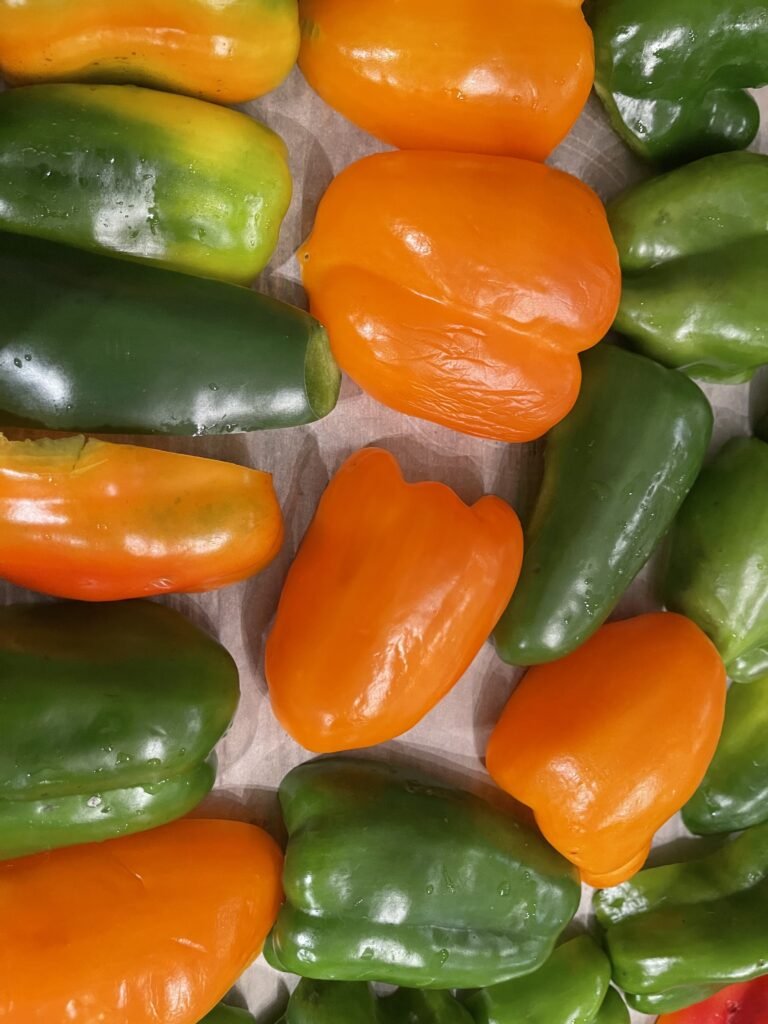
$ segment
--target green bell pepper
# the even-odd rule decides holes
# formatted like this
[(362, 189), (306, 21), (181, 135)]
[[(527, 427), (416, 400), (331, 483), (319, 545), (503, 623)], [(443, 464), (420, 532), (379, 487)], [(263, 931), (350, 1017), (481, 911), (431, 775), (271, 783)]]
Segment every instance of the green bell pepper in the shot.
[(245, 1010), (228, 1006), (222, 1003), (213, 1009), (199, 1024), (256, 1024), (254, 1017)]
[(0, 93), (0, 229), (145, 261), (192, 274), (246, 284), (266, 265), (277, 243), (280, 227), (291, 198), (291, 181), (285, 145), (276, 134), (243, 113), (195, 99), (126, 85), (35, 85)]
[(728, 693), (724, 726), (717, 750), (703, 781), (694, 795), (682, 809), (683, 821), (689, 830), (698, 834), (734, 832), (768, 821), (768, 680), (750, 685), (734, 683)]
[(604, 1001), (593, 1024), (630, 1024), (629, 1012), (626, 1005), (618, 993), (615, 988), (609, 988)]
[(768, 822), (750, 829), (719, 849), (686, 862), (643, 870), (621, 885), (595, 894), (595, 913), (605, 929), (606, 947), (612, 963), (614, 981), (628, 993), (629, 1006), (646, 1013), (670, 1012), (697, 1003), (730, 984), (768, 974), (768, 942), (765, 923), (768, 919)]
[(703, 155), (748, 147), (758, 131), (760, 115), (756, 101), (744, 90), (768, 83), (768, 7), (755, 0), (592, 0), (586, 11), (596, 40), (596, 88), (618, 133), (640, 156), (652, 161), (671, 164), (687, 162)]
[(472, 1024), (472, 1019), (461, 1005), (449, 992), (407, 989), (400, 989), (389, 996), (380, 998), (363, 982), (339, 982), (302, 979), (292, 995), (284, 1015), (277, 1024)]
[(641, 357), (604, 343), (582, 356), (583, 384), (573, 411), (548, 434), (543, 482), (525, 538), (525, 552), (521, 575), (513, 596), (494, 633), (498, 652), (505, 661), (518, 665), (534, 665), (562, 658), (587, 640), (609, 616), (666, 531), (698, 474), (711, 436), (712, 413), (707, 399), (693, 381)]
[(718, 648), (731, 678), (739, 682), (751, 682), (768, 674), (768, 468), (768, 444), (755, 438), (736, 438), (729, 441), (703, 471), (680, 512), (671, 535), (670, 559), (665, 582), (665, 600), (668, 607), (692, 619), (708, 634)]
[(86, 605), (63, 603), (0, 608), (0, 858), (7, 859), (64, 846), (99, 841), (155, 827), (181, 816), (196, 806), (212, 786), (216, 772), (208, 757), (230, 722), (239, 700), (238, 673), (226, 650), (175, 611), (151, 602)]
[(622, 266), (622, 295), (615, 326), (641, 352), (668, 366), (680, 368), (695, 377), (727, 384), (748, 380), (758, 367), (768, 362), (768, 292), (764, 286), (768, 275), (768, 156), (754, 153), (732, 153), (713, 156), (638, 185), (610, 204), (607, 212)]
[(582, 935), (558, 947), (544, 965), (533, 973), (473, 993), (465, 1000), (465, 1004), (476, 1024), (593, 1024), (607, 994), (611, 973), (610, 964), (606, 956), (589, 936)]
[(280, 800), (289, 837), (284, 873), (285, 903), (265, 947), (265, 958), (276, 968), (316, 979), (387, 982), (414, 988), (483, 987), (535, 970), (550, 954), (558, 936), (577, 910), (581, 890), (575, 870), (535, 832), (472, 794), (448, 787), (418, 772), (366, 760), (332, 757), (303, 764), (289, 773), (280, 786)]
[(4, 309), (0, 349), (0, 425), (84, 433), (202, 435), (294, 426), (320, 419), (335, 407), (341, 379), (324, 328), (305, 312), (247, 289), (84, 252), (48, 242), (0, 232), (0, 308)]

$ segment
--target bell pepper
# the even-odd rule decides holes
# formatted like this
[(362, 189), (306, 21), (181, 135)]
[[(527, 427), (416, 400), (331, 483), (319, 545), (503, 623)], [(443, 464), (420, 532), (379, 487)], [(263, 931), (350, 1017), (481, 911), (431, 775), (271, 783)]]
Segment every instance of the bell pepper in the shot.
[(733, 684), (728, 693), (723, 731), (715, 755), (699, 788), (683, 809), (683, 820), (688, 830), (700, 834), (738, 831), (768, 820), (768, 692), (768, 680), (751, 685)]
[(768, 1017), (768, 974), (752, 981), (735, 984), (727, 987), (705, 1001), (676, 1012), (658, 1018), (657, 1024), (764, 1024)]
[(292, 195), (285, 143), (271, 131), (245, 114), (195, 99), (130, 86), (36, 85), (0, 93), (0, 229), (138, 260), (197, 275), (246, 284), (266, 265), (277, 243), (280, 226)]
[(641, 1012), (671, 1012), (701, 1001), (733, 982), (749, 980), (768, 973), (765, 924), (768, 913), (768, 825), (764, 824), (743, 832), (740, 836), (716, 850), (683, 862), (644, 870), (622, 885), (595, 894), (595, 913), (605, 929), (606, 947), (612, 962), (614, 981), (627, 992), (630, 1006)]
[(302, 979), (290, 998), (287, 1009), (277, 1024), (402, 1024), (473, 1024), (471, 1017), (451, 993), (444, 991), (401, 989), (389, 996), (380, 998), (363, 982), (339, 982)]
[(726, 670), (713, 644), (694, 623), (680, 615), (659, 612), (605, 625), (579, 649), (559, 661), (531, 668), (512, 695), (491, 736), (486, 755), (487, 769), (502, 789), (533, 809), (540, 829), (553, 846), (580, 868), (583, 881), (595, 886), (612, 886), (632, 876), (644, 864), (655, 832), (694, 794), (713, 756), (722, 727), (726, 692)]
[(628, 1009), (621, 997), (615, 989), (610, 988), (607, 993), (605, 999), (593, 1024), (631, 1024)]
[(87, 253), (49, 242), (0, 232), (0, 306), (3, 310), (3, 340), (0, 349), (0, 421), (2, 425), (72, 432), (182, 434), (218, 434), (304, 424), (325, 416), (336, 404), (341, 379), (324, 329), (306, 313), (251, 290)]
[(589, 936), (582, 935), (557, 948), (544, 965), (532, 973), (479, 991), (470, 995), (465, 1004), (476, 1024), (593, 1024), (608, 991), (611, 973), (608, 958)]
[(57, 440), (9, 441), (0, 434), (0, 574), (9, 581), (53, 596), (91, 601), (102, 601), (179, 592), (199, 592), (224, 586), (254, 575), (274, 558), (283, 543), (283, 523), (270, 475), (228, 463), (127, 445), (112, 444), (76, 436)]
[(746, 148), (756, 136), (760, 117), (757, 102), (744, 90), (768, 83), (768, 12), (764, 4), (751, 0), (609, 0), (592, 0), (587, 14), (595, 36), (596, 88), (619, 135), (642, 157), (660, 163), (682, 163), (710, 153)]
[(234, 716), (239, 697), (238, 674), (232, 658), (221, 646), (173, 610), (143, 601), (110, 605), (56, 604), (0, 607), (0, 859), (17, 857), (51, 848), (94, 841), (154, 827), (186, 814), (201, 801), (214, 783), (215, 767), (207, 759)]
[(618, 261), (601, 202), (586, 185), (566, 173), (534, 163), (502, 157), (426, 152), (394, 152), (372, 156), (347, 167), (330, 186), (320, 204), (312, 234), (298, 254), (313, 314), (328, 328), (336, 361), (367, 393), (391, 408), (476, 436), (516, 442), (538, 438), (562, 418), (575, 403), (580, 383), (579, 352), (599, 342), (615, 317), (620, 289)]
[(714, 641), (724, 660), (731, 678), (746, 683), (768, 675), (768, 578), (764, 570), (768, 560), (768, 444), (754, 438), (735, 438), (728, 442), (704, 470), (682, 508), (672, 533), (670, 558), (665, 583), (665, 599), (668, 606), (692, 618)]
[(383, 4), (375, 0), (301, 0), (302, 34), (300, 66), (309, 83), (329, 104), (365, 130), (399, 148), (489, 153), (544, 160), (572, 128), (590, 93), (594, 71), (593, 40), (581, 10), (582, 0), (485, 0), (479, 7), (460, 0), (404, 0)]
[(646, 359), (604, 343), (583, 356), (583, 385), (574, 409), (546, 438), (544, 478), (526, 535), (523, 566), (518, 586), (494, 633), (498, 655), (516, 665), (540, 664), (565, 656), (587, 640), (607, 618), (664, 535), (699, 472), (711, 436), (713, 416), (707, 399), (693, 382)]
[(134, 1024), (196, 1024), (220, 1000), (257, 955), (280, 905), (281, 850), (260, 828), (234, 821), (184, 820), (143, 833), (81, 847), (58, 850), (0, 864), (0, 1016), (5, 1024), (92, 1024), (95, 1020)]
[(668, 366), (680, 368), (696, 377), (722, 383), (737, 383), (750, 379), (756, 369), (768, 362), (768, 297), (764, 286), (768, 269), (768, 156), (754, 153), (731, 153), (710, 157), (643, 183), (622, 195), (609, 208), (609, 219), (620, 256), (623, 275), (622, 295), (615, 326), (637, 349)]
[(13, 84), (53, 81), (131, 82), (189, 94), (221, 103), (244, 103), (277, 87), (295, 64), (299, 43), (297, 0), (249, 0), (243, 4), (215, 0), (65, 0), (0, 0), (0, 72)]
[(419, 772), (372, 761), (331, 756), (299, 766), (288, 774), (280, 786), (280, 800), (289, 837), (284, 877), (287, 900), (264, 948), (267, 961), (278, 969), (321, 980), (378, 981), (415, 988), (484, 987), (534, 970), (548, 958), (557, 938), (579, 907), (580, 889), (573, 869), (532, 830), (473, 794), (447, 786)]
[(499, 498), (487, 496), (469, 508), (450, 489), (439, 483), (406, 484), (394, 456), (380, 449), (367, 447), (351, 456), (331, 480), (288, 574), (266, 648), (266, 674), (274, 712), (289, 734), (306, 748), (318, 752), (342, 751), (386, 742), (411, 728), (449, 692), (483, 645), (514, 588), (522, 557), (522, 532), (515, 512)]
[(252, 1015), (245, 1010), (228, 1006), (222, 1003), (213, 1009), (203, 1020), (200, 1024), (256, 1024), (255, 1019)]

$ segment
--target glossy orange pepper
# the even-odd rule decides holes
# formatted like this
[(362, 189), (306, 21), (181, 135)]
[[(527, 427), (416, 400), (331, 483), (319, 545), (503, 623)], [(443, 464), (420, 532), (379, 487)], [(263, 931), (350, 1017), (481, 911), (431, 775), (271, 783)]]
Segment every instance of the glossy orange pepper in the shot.
[(327, 326), (336, 360), (361, 387), (387, 406), (473, 435), (507, 441), (526, 441), (539, 437), (567, 414), (577, 398), (581, 380), (578, 353), (599, 342), (613, 321), (621, 292), (618, 259), (602, 204), (595, 194), (575, 177), (542, 165), (510, 158), (439, 153), (394, 152), (367, 158), (344, 170), (331, 185), (320, 204), (314, 230), (299, 254), (313, 313)]
[(283, 539), (282, 517), (269, 474), (223, 462), (150, 449), (74, 437), (58, 440), (10, 441), (0, 435), (0, 576), (12, 582), (57, 597), (101, 601), (171, 593), (205, 591), (238, 581), (258, 572), (275, 557)]
[(366, 448), (352, 455), (331, 479), (289, 572), (266, 648), (266, 671), (274, 713), (293, 738), (315, 753), (359, 748), (390, 740), (414, 726), (456, 683), (488, 637), (515, 586), (522, 561), (522, 532), (516, 513), (501, 499), (488, 495), (468, 507), (447, 486), (432, 482), (406, 484), (394, 456), (380, 449)]
[(300, 65), (311, 86), (330, 104), (362, 128), (400, 148), (438, 149), (517, 156), (543, 161), (569, 131), (587, 100), (594, 77), (594, 50), (592, 36), (581, 11), (582, 0), (410, 0), (301, 0), (302, 34)]
[(298, 0), (95, 0), (0, 0), (0, 72), (14, 83), (81, 81), (149, 85), (223, 103), (243, 103), (275, 88), (291, 70), (299, 49)]
[(231, 821), (183, 820), (151, 831), (98, 844), (70, 848), (0, 863), (0, 1021), (11, 1024), (195, 1024), (216, 1004), (260, 951), (280, 907), (282, 855), (274, 841), (258, 827)]
[(531, 807), (543, 834), (557, 850), (579, 867), (584, 881), (599, 888), (616, 885), (630, 878), (645, 862), (656, 830), (684, 805), (700, 783), (713, 756), (723, 724), (726, 688), (726, 672), (716, 648), (694, 623), (681, 615), (659, 612), (608, 624), (567, 658), (530, 669), (510, 699), (492, 735), (487, 750), (487, 768), (497, 783), (515, 798)]

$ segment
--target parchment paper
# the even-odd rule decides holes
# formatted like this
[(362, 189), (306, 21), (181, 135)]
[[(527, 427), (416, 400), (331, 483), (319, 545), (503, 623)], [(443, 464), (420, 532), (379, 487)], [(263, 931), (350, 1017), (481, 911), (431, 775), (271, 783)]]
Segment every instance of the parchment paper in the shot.
[[(408, 480), (442, 480), (470, 503), (489, 491), (502, 496), (524, 514), (535, 496), (541, 468), (542, 442), (519, 447), (475, 439), (385, 409), (345, 378), (338, 407), (327, 419), (313, 426), (214, 439), (129, 439), (137, 443), (224, 459), (272, 472), (286, 522), (286, 543), (278, 558), (264, 573), (248, 581), (208, 595), (165, 599), (219, 636), (238, 661), (243, 697), (233, 726), (218, 748), (219, 772), (216, 788), (197, 815), (237, 818), (261, 824), (283, 838), (275, 790), (285, 773), (311, 756), (284, 733), (272, 715), (263, 674), (263, 644), (288, 567), (327, 481), (349, 453), (372, 442), (390, 449), (398, 457)], [(271, 126), (284, 138), (290, 150), (295, 192), (275, 257), (255, 287), (297, 305), (306, 306), (293, 253), (310, 231), (317, 203), (334, 175), (355, 159), (387, 148), (332, 111), (313, 93), (297, 69), (277, 92), (242, 108)], [(482, 792), (490, 785), (482, 760), (488, 735), (520, 674), (501, 662), (487, 643), (468, 672), (446, 699), (414, 729), (397, 741), (375, 749), (373, 755), (418, 763), (451, 780)], [(606, 200), (648, 174), (612, 132), (599, 103), (593, 96), (577, 125), (549, 162), (582, 178)], [(272, 1024), (296, 979), (272, 971), (260, 957), (241, 979), (228, 1001), (251, 1009), (260, 1024)], [(766, 376), (759, 376), (750, 386), (706, 388), (716, 410), (715, 448), (730, 436), (748, 433), (751, 409), (768, 407)], [(654, 608), (653, 564), (634, 583), (615, 615), (620, 618)], [(668, 860), (686, 831), (676, 819), (659, 832), (657, 843)], [(40, 601), (40, 596), (0, 583), (0, 601)], [(768, 153), (768, 129), (764, 126), (757, 147)], [(761, 91), (764, 120), (768, 120), (768, 90)], [(589, 900), (585, 893), (580, 918), (586, 917)], [(635, 1014), (634, 1021), (651, 1020)]]

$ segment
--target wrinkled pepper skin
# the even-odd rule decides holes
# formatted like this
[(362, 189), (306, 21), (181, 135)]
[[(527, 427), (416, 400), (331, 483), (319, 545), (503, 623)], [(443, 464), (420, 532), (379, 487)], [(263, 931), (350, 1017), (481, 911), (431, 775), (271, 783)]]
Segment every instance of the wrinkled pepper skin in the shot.
[(730, 985), (705, 1001), (659, 1018), (657, 1024), (764, 1024), (768, 1017), (768, 974), (752, 981)]
[(614, 982), (626, 991), (629, 1005), (641, 1012), (671, 1012), (702, 1001), (734, 981), (747, 981), (767, 973), (765, 920), (768, 913), (768, 825), (764, 824), (748, 830), (715, 851), (684, 862), (645, 870), (624, 884), (595, 894), (595, 913), (606, 931), (605, 942), (612, 963)]
[(192, 435), (217, 434), (294, 426), (318, 420), (334, 409), (340, 386), (340, 372), (333, 359), (325, 329), (305, 312), (247, 289), (75, 250), (55, 243), (0, 232), (0, 305), (4, 311), (0, 334), (0, 421), (1, 425), (69, 432)]
[(615, 326), (640, 351), (667, 366), (679, 368), (695, 377), (719, 383), (737, 383), (750, 379), (756, 369), (768, 362), (768, 297), (764, 286), (768, 269), (768, 156), (754, 153), (729, 153), (707, 158), (631, 188), (609, 207), (609, 219), (620, 257), (623, 275), (622, 295)]
[(330, 105), (370, 133), (399, 148), (481, 153), (544, 160), (571, 129), (588, 98), (594, 74), (593, 40), (581, 9), (582, 0), (487, 0), (477, 7), (460, 0), (347, 0), (301, 0), (302, 34), (300, 65), (309, 83)]
[(580, 395), (572, 412), (552, 430), (546, 441), (544, 478), (526, 535), (524, 563), (518, 586), (494, 633), (497, 650), (502, 659), (517, 665), (539, 664), (563, 657), (585, 642), (605, 621), (666, 532), (701, 468), (711, 435), (713, 418), (707, 398), (693, 382), (644, 358), (604, 343), (582, 357), (583, 379)]
[(323, 981), (302, 979), (290, 998), (287, 1009), (277, 1024), (375, 1024), (473, 1024), (472, 1019), (460, 1003), (447, 991), (400, 989), (388, 997), (378, 997), (366, 983)]
[(764, 569), (768, 562), (768, 444), (755, 438), (734, 438), (725, 445), (703, 471), (682, 508), (672, 533), (669, 562), (665, 583), (665, 599), (668, 606), (692, 618), (712, 639), (721, 653), (731, 678), (746, 683), (768, 676), (768, 578)]
[(108, 605), (59, 604), (8, 606), (0, 610), (0, 860), (64, 846), (99, 841), (161, 825), (192, 810), (212, 787), (216, 768), (206, 760), (230, 723), (239, 702), (238, 672), (232, 658), (221, 646), (173, 610), (143, 601)]
[(575, 872), (538, 834), (472, 794), (449, 787), (416, 771), (360, 759), (332, 757), (298, 766), (282, 781), (280, 798), (289, 838), (284, 876), (286, 901), (264, 950), (269, 964), (279, 969), (322, 980), (379, 981), (415, 988), (447, 989), (491, 985), (534, 970), (550, 955), (556, 939), (578, 908), (580, 890)]
[(393, 152), (368, 157), (346, 168), (333, 182), (320, 203), (312, 234), (298, 254), (313, 313), (328, 329), (337, 362), (363, 389), (385, 405), (471, 435), (515, 443), (539, 437), (566, 415), (576, 400), (581, 378), (578, 353), (600, 341), (615, 317), (620, 291), (619, 265), (602, 203), (586, 185), (568, 174), (535, 163), (501, 157), (429, 152)]
[(768, 680), (751, 685), (735, 684), (728, 691), (724, 728), (714, 758), (699, 788), (683, 809), (683, 821), (690, 831), (701, 834), (739, 831), (768, 820)]
[(760, 115), (756, 101), (744, 90), (768, 83), (768, 9), (758, 0), (694, 0), (591, 0), (587, 13), (595, 36), (596, 88), (618, 133), (643, 159), (665, 164), (685, 163), (705, 155), (748, 147), (758, 131)]
[(221, 999), (258, 954), (280, 904), (281, 850), (260, 828), (235, 821), (185, 820), (132, 836), (5, 862), (0, 865), (0, 1015), (6, 1024), (90, 1024), (99, 1019), (120, 1024), (197, 1024)]
[(583, 935), (558, 947), (544, 965), (534, 972), (523, 977), (484, 989), (469, 996), (465, 1003), (476, 1024), (586, 1024), (593, 1024), (608, 990), (611, 974), (610, 964), (605, 954), (588, 935)]
[(200, 1024), (256, 1024), (255, 1018), (245, 1010), (228, 1006), (220, 1003), (217, 1007), (204, 1017)]
[(235, 583), (260, 571), (279, 552), (283, 537), (282, 517), (269, 474), (224, 462), (134, 446), (113, 444), (76, 436), (56, 440), (10, 441), (0, 435), (0, 575), (12, 583), (58, 597), (89, 601), (107, 601), (180, 592), (202, 592)]
[(244, 103), (277, 87), (291, 70), (298, 54), (299, 36), (297, 0), (244, 0), (234, 3), (215, 0), (45, 0), (0, 0), (0, 72), (14, 85), (44, 82), (92, 82), (145, 85), (226, 104)]
[(90, 250), (147, 262), (191, 274), (248, 284), (266, 264), (274, 249), (292, 191), (285, 144), (277, 135), (245, 114), (194, 99), (131, 86), (38, 85), (0, 93), (0, 230), (43, 238)]
[(726, 693), (725, 668), (713, 644), (693, 622), (674, 613), (657, 612), (605, 625), (582, 646), (562, 660), (530, 669), (512, 695), (490, 739), (486, 756), (487, 769), (500, 787), (533, 809), (538, 825), (550, 843), (581, 869), (582, 880), (597, 887), (615, 885), (631, 877), (645, 863), (655, 832), (694, 794), (713, 756), (722, 727)]
[(410, 729), (448, 693), (482, 647), (515, 586), (522, 559), (522, 531), (516, 513), (501, 499), (487, 495), (470, 507), (445, 485), (433, 482), (405, 483), (395, 457), (380, 448), (366, 448), (349, 457), (330, 482), (286, 579), (274, 624), (266, 645), (266, 673), (274, 713), (294, 740), (319, 754), (354, 749), (388, 741)]

